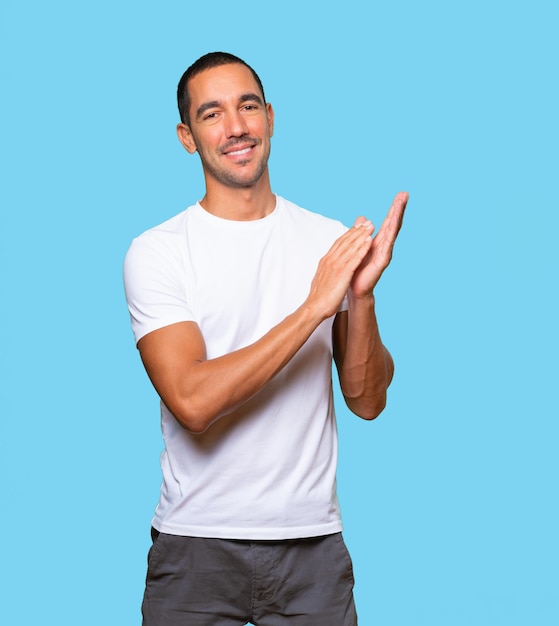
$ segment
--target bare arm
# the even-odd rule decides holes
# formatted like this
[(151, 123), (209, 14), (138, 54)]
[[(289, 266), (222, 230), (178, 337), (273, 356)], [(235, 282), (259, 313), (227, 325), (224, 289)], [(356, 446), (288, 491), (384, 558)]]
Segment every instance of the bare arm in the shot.
[(357, 228), (352, 228), (335, 242), (329, 252), (321, 259), (307, 298), (299, 308), (252, 345), (208, 361), (204, 340), (198, 326), (192, 322), (180, 322), (146, 334), (137, 344), (150, 379), (165, 404), (178, 421), (187, 429), (197, 433), (203, 432), (216, 420), (232, 412), (255, 394), (285, 366), (303, 345), (321, 322), (336, 313), (354, 275), (370, 248), (372, 225), (366, 224)]
[[(375, 314), (373, 290), (392, 257), (392, 250), (403, 220), (403, 216), (408, 197), (407, 193), (398, 193), (378, 233), (371, 241), (370, 249), (352, 278), (348, 292), (349, 310), (338, 314), (335, 321), (333, 331), (334, 356), (339, 375), (341, 388), (348, 408), (364, 419), (373, 419), (379, 415), (385, 407), (387, 389), (392, 379), (394, 367), (391, 355), (382, 343)], [(356, 226), (363, 222), (365, 218), (358, 218)]]

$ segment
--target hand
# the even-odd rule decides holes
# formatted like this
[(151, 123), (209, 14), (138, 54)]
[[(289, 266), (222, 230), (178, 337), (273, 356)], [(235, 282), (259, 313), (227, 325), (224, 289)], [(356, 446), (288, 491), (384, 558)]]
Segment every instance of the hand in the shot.
[[(378, 232), (371, 241), (370, 248), (353, 275), (350, 284), (351, 293), (357, 297), (369, 296), (378, 282), (382, 274), (391, 261), (394, 244), (401, 227), (405, 210), (409, 195), (405, 192), (399, 192), (395, 197), (391, 207)], [(356, 221), (352, 230), (358, 228), (368, 220), (360, 216)]]
[(371, 235), (374, 229), (372, 223), (364, 218), (359, 218), (354, 226), (336, 240), (328, 252), (320, 261), (311, 285), (311, 290), (306, 302), (321, 318), (325, 319), (336, 313), (349, 288), (353, 276), (368, 254), (372, 245)]

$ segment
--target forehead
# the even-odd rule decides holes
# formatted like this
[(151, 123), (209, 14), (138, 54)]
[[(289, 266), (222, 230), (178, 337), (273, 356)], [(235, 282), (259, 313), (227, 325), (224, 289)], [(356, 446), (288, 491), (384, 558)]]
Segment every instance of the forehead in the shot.
[(219, 66), (205, 70), (194, 76), (189, 80), (187, 87), (191, 105), (191, 111), (196, 109), (205, 102), (212, 101), (223, 101), (237, 98), (241, 95), (252, 92), (262, 97), (261, 91), (250, 69), (242, 64), (234, 63)]

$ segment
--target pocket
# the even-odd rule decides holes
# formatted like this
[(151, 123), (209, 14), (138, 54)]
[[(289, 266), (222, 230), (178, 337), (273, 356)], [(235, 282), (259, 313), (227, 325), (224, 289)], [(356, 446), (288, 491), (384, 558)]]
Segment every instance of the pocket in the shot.
[(147, 559), (148, 563), (147, 572), (147, 580), (151, 579), (155, 576), (158, 564), (161, 562), (162, 556), (162, 545), (165, 534), (158, 531), (152, 527), (151, 531), (152, 545), (149, 550)]
[(345, 542), (341, 533), (337, 533), (334, 537), (335, 537), (339, 555), (340, 561), (346, 568), (346, 575), (349, 577), (353, 585), (354, 581), (354, 577), (352, 560)]

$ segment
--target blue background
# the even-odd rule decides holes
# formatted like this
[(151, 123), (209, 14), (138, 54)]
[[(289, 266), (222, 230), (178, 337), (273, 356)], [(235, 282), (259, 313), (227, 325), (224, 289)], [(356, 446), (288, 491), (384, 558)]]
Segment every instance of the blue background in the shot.
[(339, 486), (347, 540), (355, 562), (357, 607), (363, 626), (559, 625), (557, 331), (558, 125), (556, 4), (550, 1), (389, 2), (262, 3), (2, 0), (0, 4), (1, 114), (1, 358), (0, 438), (2, 569), (0, 621), (11, 626), (51, 623), (61, 625), (138, 625), (150, 523), (160, 484), (158, 403), (135, 351), (122, 289), (121, 264), (132, 237), (182, 210), (203, 194), (201, 167), (176, 141), (175, 87), (184, 69), (204, 52), (223, 48), (244, 58), (258, 70), (277, 115), (270, 170), (274, 191), (304, 206), (350, 223), (361, 213), (380, 223), (396, 190), (407, 189), (412, 196), (393, 262), (378, 289), (378, 312), (384, 341), (393, 353), (397, 369), (385, 413), (371, 425), (352, 417), (338, 401), (340, 440)]

